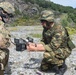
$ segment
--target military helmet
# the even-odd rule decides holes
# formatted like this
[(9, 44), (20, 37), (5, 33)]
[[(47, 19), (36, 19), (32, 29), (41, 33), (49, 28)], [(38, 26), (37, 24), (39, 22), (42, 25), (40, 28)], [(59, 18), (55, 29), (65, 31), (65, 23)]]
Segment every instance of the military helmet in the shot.
[(12, 15), (15, 11), (14, 7), (12, 6), (13, 5), (8, 2), (1, 2), (0, 5), (1, 8), (6, 12), (10, 14), (11, 13)]
[(41, 12), (41, 19), (39, 20), (45, 20), (49, 22), (54, 22), (54, 13), (52, 11), (48, 10), (45, 10)]

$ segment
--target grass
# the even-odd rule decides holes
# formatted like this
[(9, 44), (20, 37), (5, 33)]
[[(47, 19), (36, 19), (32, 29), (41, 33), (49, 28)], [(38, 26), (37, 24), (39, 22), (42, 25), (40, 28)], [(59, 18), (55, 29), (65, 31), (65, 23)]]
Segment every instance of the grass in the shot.
[(17, 31), (18, 30), (17, 27), (8, 27), (6, 28), (10, 31)]
[(76, 34), (76, 29), (74, 28), (66, 27), (68, 31), (69, 34), (71, 35)]
[(31, 19), (33, 18), (29, 19), (23, 17), (21, 17), (17, 19), (10, 25), (13, 26), (31, 26), (36, 25), (40, 25), (40, 23), (38, 19)]
[(40, 34), (35, 34), (31, 33), (30, 35), (33, 37), (37, 38), (41, 38), (42, 35)]

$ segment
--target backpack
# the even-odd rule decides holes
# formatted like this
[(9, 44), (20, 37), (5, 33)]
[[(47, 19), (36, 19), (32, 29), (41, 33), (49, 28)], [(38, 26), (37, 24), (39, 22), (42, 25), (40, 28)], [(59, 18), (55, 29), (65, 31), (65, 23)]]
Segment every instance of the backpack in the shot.
[(66, 28), (64, 27), (65, 30), (67, 35), (68, 40), (67, 44), (68, 46), (71, 50), (75, 48), (75, 46), (71, 39), (70, 40), (69, 34)]

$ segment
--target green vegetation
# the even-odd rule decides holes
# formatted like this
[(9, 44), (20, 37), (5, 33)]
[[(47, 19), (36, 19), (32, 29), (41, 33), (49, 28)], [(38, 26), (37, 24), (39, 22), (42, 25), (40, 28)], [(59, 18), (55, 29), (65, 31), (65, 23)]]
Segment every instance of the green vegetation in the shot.
[[(75, 8), (68, 6), (64, 6), (57, 4), (54, 3), (48, 0), (49, 1), (43, 0), (23, 0), (27, 3), (30, 2), (30, 3), (39, 5), (39, 9), (38, 7), (39, 12), (40, 12), (45, 9), (49, 9), (54, 11), (55, 15), (55, 18), (61, 18), (61, 22), (63, 26), (67, 26), (68, 28), (69, 33), (71, 34), (76, 33), (76, 8)], [(41, 14), (35, 14), (32, 16), (27, 15), (23, 14), (22, 15), (20, 18), (16, 19), (14, 23), (13, 22), (12, 26), (20, 26), (25, 25), (23, 26), (28, 25), (40, 25), (39, 19), (40, 15)], [(17, 8), (15, 13), (17, 14), (21, 14)]]
[(20, 11), (18, 10), (20, 9), (15, 8), (15, 15), (18, 16), (16, 15), (21, 15)]
[(64, 6), (57, 4), (54, 3), (50, 1), (42, 0), (23, 0), (28, 3), (29, 2), (30, 2), (34, 4), (35, 2), (37, 4), (44, 9), (51, 9), (60, 13), (67, 13), (69, 17), (67, 18), (70, 19), (74, 22), (76, 23), (76, 8), (73, 8), (69, 6)]
[(6, 28), (10, 31), (16, 31), (19, 30), (15, 27), (8, 27)]
[(36, 25), (40, 25), (39, 21), (32, 18), (28, 19), (30, 18), (25, 17), (21, 17), (17, 19), (16, 19), (13, 24), (10, 25), (13, 26), (23, 26)]
[(74, 28), (66, 27), (70, 35), (76, 34), (76, 28)]
[(30, 34), (31, 36), (37, 38), (41, 38), (41, 34)]

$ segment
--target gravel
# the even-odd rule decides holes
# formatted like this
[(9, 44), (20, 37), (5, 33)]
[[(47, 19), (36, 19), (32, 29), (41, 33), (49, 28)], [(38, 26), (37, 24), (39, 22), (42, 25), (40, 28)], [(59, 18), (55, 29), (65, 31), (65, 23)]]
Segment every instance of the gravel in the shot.
[[(16, 49), (15, 45), (11, 44), (10, 48), (9, 46), (10, 54), (9, 59), (8, 66), (5, 71), (5, 75), (54, 75), (54, 73), (48, 72), (44, 73), (46, 72), (43, 72), (39, 71), (40, 64), (43, 58), (43, 53), (45, 52), (36, 52), (38, 51), (32, 52), (27, 51), (29, 50), (20, 51), (16, 51)], [(36, 33), (34, 34), (39, 33), (41, 34), (42, 32), (41, 26), (25, 26), (23, 27), (17, 27), (17, 30), (15, 31), (11, 31), (12, 38), (11, 39), (14, 43), (14, 38), (24, 38), (25, 39), (28, 35), (29, 37), (31, 33)], [(71, 55), (66, 59), (66, 63), (68, 68), (65, 74), (63, 75), (76, 75), (76, 47), (74, 50), (73, 48)], [(76, 46), (76, 35), (73, 35), (72, 37), (73, 39), (72, 40)], [(40, 38), (35, 38), (34, 36), (34, 41), (35, 43), (39, 42)]]

